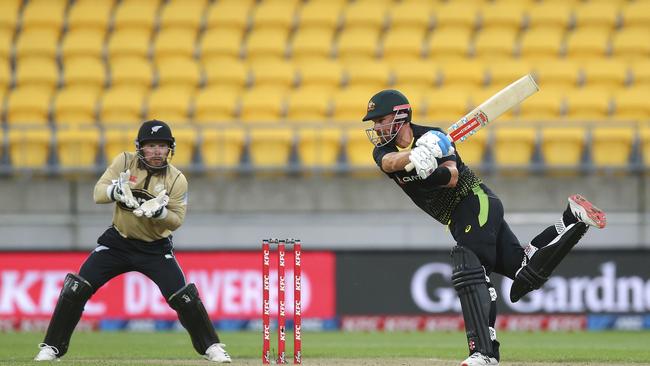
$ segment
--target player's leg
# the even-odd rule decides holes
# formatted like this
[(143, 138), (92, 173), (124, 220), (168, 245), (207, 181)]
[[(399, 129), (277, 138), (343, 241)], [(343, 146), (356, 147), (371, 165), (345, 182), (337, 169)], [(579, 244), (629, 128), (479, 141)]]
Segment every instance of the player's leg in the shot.
[(526, 247), (520, 268), (515, 273), (510, 295), (511, 301), (515, 302), (531, 291), (539, 288), (545, 283), (552, 272), (563, 259), (585, 234), (590, 226), (604, 228), (606, 224), (605, 213), (578, 194), (568, 197), (569, 202), (562, 216), (555, 225), (547, 228), (533, 239), (530, 244)]
[(113, 251), (100, 245), (91, 254), (82, 265), (78, 275), (69, 273), (66, 277), (46, 333), (44, 341), (39, 345), (40, 349), (35, 361), (50, 361), (61, 357), (66, 354), (73, 331), (80, 319), (85, 305), (89, 298), (105, 283), (110, 279), (125, 271), (124, 264), (120, 256), (115, 256)]
[(210, 361), (230, 363), (232, 359), (224, 349), (225, 345), (221, 343), (207, 312), (199, 296), (198, 290), (194, 284), (186, 284), (184, 275), (171, 250), (165, 254), (149, 254), (139, 256), (138, 270), (154, 281), (169, 304), (177, 313), (180, 323), (185, 327), (189, 334), (196, 351)]

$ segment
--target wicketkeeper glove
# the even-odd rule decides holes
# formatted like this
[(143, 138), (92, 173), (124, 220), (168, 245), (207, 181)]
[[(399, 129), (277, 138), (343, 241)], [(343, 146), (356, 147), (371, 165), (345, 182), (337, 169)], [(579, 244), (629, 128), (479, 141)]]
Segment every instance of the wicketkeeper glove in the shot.
[(427, 148), (435, 158), (440, 158), (452, 155), (455, 151), (455, 150), (448, 138), (444, 133), (435, 130), (431, 130), (426, 133), (419, 138), (416, 142), (415, 146), (423, 146)]
[(156, 197), (145, 202), (138, 208), (133, 211), (134, 215), (138, 217), (144, 216), (148, 218), (155, 218), (162, 219), (167, 216), (167, 211), (166, 206), (169, 201), (169, 197), (166, 193), (166, 190), (162, 190)]
[(127, 169), (125, 172), (121, 172), (118, 179), (112, 181), (112, 185), (108, 188), (110, 198), (114, 201), (122, 202), (125, 205), (130, 208), (137, 208), (139, 204), (132, 194), (129, 184), (130, 170)]
[(425, 179), (431, 175), (436, 168), (437, 168), (438, 164), (436, 159), (428, 148), (424, 146), (419, 146), (412, 149), (410, 154), (409, 159), (414, 166), (418, 175), (423, 179)]

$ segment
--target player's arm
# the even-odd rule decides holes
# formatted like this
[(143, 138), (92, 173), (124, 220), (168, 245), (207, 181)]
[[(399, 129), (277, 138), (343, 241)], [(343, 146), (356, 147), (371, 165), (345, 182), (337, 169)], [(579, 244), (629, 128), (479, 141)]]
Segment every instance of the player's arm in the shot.
[(381, 169), (387, 173), (391, 173), (402, 170), (410, 163), (409, 157), (410, 153), (410, 150), (405, 150), (403, 151), (395, 152), (391, 152), (384, 155), (381, 161)]
[(95, 203), (100, 204), (111, 203), (115, 201), (110, 194), (113, 185), (113, 181), (117, 179), (125, 166), (126, 158), (124, 152), (115, 157), (113, 161), (96, 183), (93, 195)]
[[(452, 188), (456, 186), (458, 182), (458, 178), (459, 174), (457, 167), (456, 161), (452, 160), (447, 160), (440, 164), (436, 170), (441, 169), (446, 169), (448, 170), (450, 174), (450, 178), (448, 183), (443, 186), (446, 187)], [(435, 170), (434, 173), (435, 175)]]

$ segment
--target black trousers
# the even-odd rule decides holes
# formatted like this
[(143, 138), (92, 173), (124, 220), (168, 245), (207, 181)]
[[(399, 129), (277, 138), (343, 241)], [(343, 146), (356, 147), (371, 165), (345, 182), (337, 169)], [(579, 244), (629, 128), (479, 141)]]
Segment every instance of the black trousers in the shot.
[(463, 199), (457, 206), (453, 213), (449, 227), (452, 234), (458, 245), (465, 247), (473, 251), (478, 257), (488, 274), (495, 272), (513, 279), (516, 272), (520, 267), (524, 254), (524, 250), (504, 219), (504, 209), (500, 200), (486, 185), (482, 184), (474, 190), (474, 192)]
[(152, 280), (158, 286), (166, 301), (173, 294), (184, 286), (186, 282), (184, 275), (174, 255), (171, 241), (166, 241), (162, 243), (151, 244), (135, 243), (116, 234), (115, 228), (111, 228), (100, 237), (99, 244), (82, 265), (79, 271), (79, 275), (91, 284), (95, 292), (111, 279), (121, 274), (132, 271), (140, 272)]

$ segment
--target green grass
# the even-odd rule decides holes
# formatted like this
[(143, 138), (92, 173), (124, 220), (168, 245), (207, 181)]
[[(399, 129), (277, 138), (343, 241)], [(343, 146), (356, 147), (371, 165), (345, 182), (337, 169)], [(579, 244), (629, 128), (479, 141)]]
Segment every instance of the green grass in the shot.
[[(303, 352), (305, 364), (370, 365), (455, 365), (466, 356), (464, 334), (457, 332), (423, 333), (375, 333), (303, 332)], [(564, 365), (574, 364), (591, 365), (633, 365), (650, 364), (650, 332), (578, 332), (556, 333), (512, 333), (502, 332), (498, 335), (502, 345), (501, 354), (504, 365), (547, 364)], [(189, 338), (185, 333), (169, 332), (158, 333), (80, 332), (73, 336), (70, 351), (62, 360), (71, 365), (180, 364), (184, 365), (209, 364), (200, 359), (193, 350)], [(22, 365), (35, 364), (31, 361), (37, 351), (36, 345), (42, 340), (43, 333), (0, 333), (0, 364)], [(260, 364), (261, 336), (259, 332), (222, 332), (221, 336), (236, 364)], [(288, 334), (287, 349), (292, 352), (292, 341)]]

